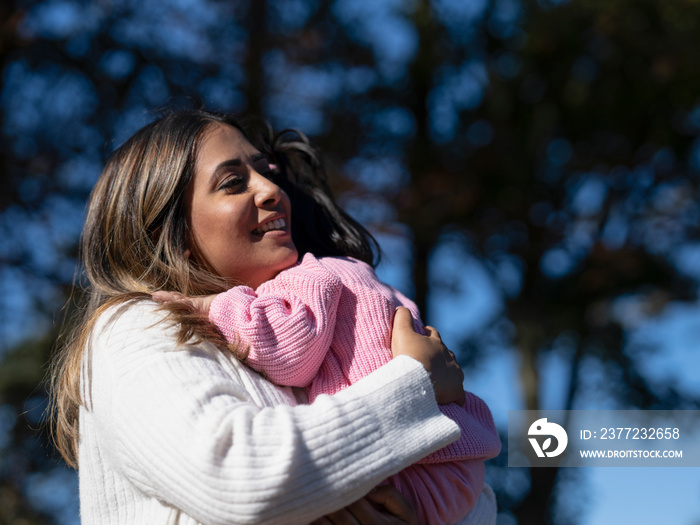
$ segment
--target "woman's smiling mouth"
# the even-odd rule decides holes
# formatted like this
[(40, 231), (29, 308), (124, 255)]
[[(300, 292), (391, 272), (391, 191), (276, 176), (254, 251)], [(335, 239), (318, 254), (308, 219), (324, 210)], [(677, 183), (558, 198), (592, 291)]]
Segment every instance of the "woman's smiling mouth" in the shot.
[(286, 222), (284, 218), (278, 218), (267, 222), (256, 228), (252, 232), (253, 234), (261, 236), (265, 233), (269, 231), (276, 230), (286, 230)]

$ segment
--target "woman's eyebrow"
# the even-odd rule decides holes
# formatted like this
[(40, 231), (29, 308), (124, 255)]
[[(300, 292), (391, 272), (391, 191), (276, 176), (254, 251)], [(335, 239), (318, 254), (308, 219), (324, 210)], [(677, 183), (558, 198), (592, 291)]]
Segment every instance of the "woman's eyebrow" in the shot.
[(226, 160), (217, 165), (212, 174), (211, 179), (212, 181), (217, 178), (221, 171), (226, 168), (231, 167), (238, 167), (242, 165), (242, 160), (238, 158)]
[(240, 167), (242, 164), (242, 160), (238, 158), (226, 160), (218, 164), (211, 174), (209, 181), (209, 186), (215, 187), (223, 176), (227, 169), (231, 167)]
[[(222, 171), (230, 167), (240, 167), (243, 163), (242, 159), (238, 158), (232, 158), (224, 161), (217, 165), (210, 178), (211, 183), (216, 183)], [(264, 159), (269, 160), (268, 155), (261, 153), (256, 153), (250, 157), (250, 162), (254, 163)]]

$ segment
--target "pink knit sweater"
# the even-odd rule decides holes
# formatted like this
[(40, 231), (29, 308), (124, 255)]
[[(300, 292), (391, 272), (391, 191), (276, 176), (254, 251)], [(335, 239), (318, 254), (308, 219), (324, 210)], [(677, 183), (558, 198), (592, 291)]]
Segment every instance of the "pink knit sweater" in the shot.
[[(332, 394), (347, 387), (391, 360), (390, 341), (394, 314), (397, 306), (410, 308), (417, 332), (425, 333), (415, 304), (393, 288), (379, 281), (370, 265), (351, 258), (327, 257), (319, 259), (307, 253), (302, 261), (259, 286), (257, 290), (239, 285), (217, 296), (211, 304), (209, 317), (229, 341), (247, 346), (249, 351), (246, 363), (280, 385), (306, 387), (311, 402), (320, 394)], [(461, 438), (393, 477), (389, 481), (416, 504), (422, 523), (446, 525), (457, 522), (472, 508), (483, 487), (484, 460), (496, 456), (500, 450), (500, 441), (489, 409), (480, 398), (467, 392), (465, 408), (454, 404), (439, 407), (444, 413), (460, 425)]]

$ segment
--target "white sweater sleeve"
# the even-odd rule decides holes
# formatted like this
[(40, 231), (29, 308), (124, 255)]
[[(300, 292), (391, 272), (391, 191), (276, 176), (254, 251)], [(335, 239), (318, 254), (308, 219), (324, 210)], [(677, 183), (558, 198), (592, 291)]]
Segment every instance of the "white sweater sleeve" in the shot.
[[(438, 410), (427, 373), (419, 363), (405, 356), (396, 359), (335, 396), (321, 396), (311, 405), (286, 406), (265, 401), (260, 393), (276, 388), (209, 345), (176, 348), (172, 332), (149, 302), (132, 306), (95, 329), (90, 357), (85, 367), (84, 386), (89, 402), (87, 408), (101, 452), (96, 455), (133, 484), (133, 489), (176, 508), (197, 521), (206, 524), (283, 524), (306, 523), (355, 501), (388, 476), (458, 438), (458, 426)], [(81, 449), (81, 462), (90, 452)]]

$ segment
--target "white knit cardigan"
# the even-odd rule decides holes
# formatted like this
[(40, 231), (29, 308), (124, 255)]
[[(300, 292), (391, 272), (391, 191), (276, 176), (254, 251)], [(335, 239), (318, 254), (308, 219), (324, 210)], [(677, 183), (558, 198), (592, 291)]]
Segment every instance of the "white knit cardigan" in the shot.
[[(83, 361), (81, 384), (85, 405), (80, 412), (79, 472), (82, 525), (239, 524), (304, 524), (356, 501), (388, 476), (458, 438), (459, 428), (438, 410), (427, 373), (416, 360), (400, 356), (346, 390), (332, 396), (321, 396), (311, 405), (298, 404), (303, 400), (293, 389), (276, 386), (210, 344), (176, 347), (174, 330), (149, 301), (105, 313), (95, 327)], [(495, 503), (489, 500), (486, 509), (487, 523), (495, 519)]]

